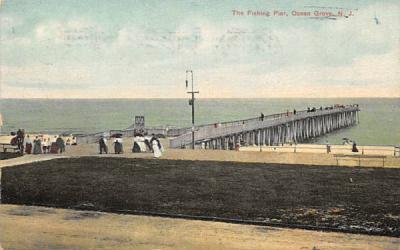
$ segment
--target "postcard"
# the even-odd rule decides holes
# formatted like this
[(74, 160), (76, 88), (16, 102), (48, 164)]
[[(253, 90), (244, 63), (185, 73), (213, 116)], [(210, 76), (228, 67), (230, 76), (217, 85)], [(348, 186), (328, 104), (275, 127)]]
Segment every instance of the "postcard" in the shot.
[(342, 249), (398, 249), (400, 232), (400, 73), (400, 2), (395, 0), (335, 1), (306, 0), (298, 1), (255, 0), (251, 1), (150, 0), (146, 1), (126, 0), (1, 0), (0, 7), (0, 249)]

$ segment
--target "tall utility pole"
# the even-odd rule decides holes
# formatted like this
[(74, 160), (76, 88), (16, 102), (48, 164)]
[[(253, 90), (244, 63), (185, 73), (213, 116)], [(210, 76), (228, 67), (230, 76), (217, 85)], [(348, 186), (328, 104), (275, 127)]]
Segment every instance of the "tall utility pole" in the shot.
[(196, 148), (195, 147), (195, 140), (194, 136), (195, 130), (194, 109), (195, 99), (195, 94), (197, 94), (200, 92), (198, 91), (194, 91), (193, 72), (192, 70), (186, 70), (186, 88), (188, 88), (188, 73), (191, 73), (191, 91), (186, 92), (189, 94), (191, 94), (191, 100), (189, 100), (189, 105), (193, 106), (192, 107), (192, 149)]

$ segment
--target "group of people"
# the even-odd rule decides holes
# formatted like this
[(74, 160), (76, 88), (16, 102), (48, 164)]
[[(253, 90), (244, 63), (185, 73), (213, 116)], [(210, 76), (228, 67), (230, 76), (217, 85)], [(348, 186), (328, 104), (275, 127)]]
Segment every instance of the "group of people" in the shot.
[[(157, 158), (161, 157), (164, 149), (159, 139), (153, 134), (150, 136), (145, 136), (141, 134), (136, 134), (133, 140), (132, 153), (147, 152), (152, 152), (154, 157)], [(115, 154), (120, 154), (124, 152), (123, 147), (123, 141), (122, 136), (117, 135), (113, 141), (114, 151)], [(102, 136), (99, 140), (99, 148), (100, 154), (108, 154), (108, 146), (106, 137)]]
[[(119, 136), (118, 136), (113, 140), (114, 150), (115, 154), (119, 154), (123, 153), (123, 139)], [(108, 154), (109, 151), (108, 148), (107, 140), (105, 136), (101, 136), (101, 137), (99, 140), (99, 148), (100, 154)]]
[[(346, 106), (341, 104), (336, 104), (332, 106), (328, 106), (323, 108), (322, 106), (318, 109), (314, 107), (312, 108), (308, 107), (307, 110), (307, 112), (316, 112), (318, 110), (322, 111), (323, 110), (329, 110), (341, 108), (346, 108)], [(349, 106), (353, 106), (355, 105), (351, 105)]]
[(16, 133), (14, 132), (10, 133), (15, 137), (12, 137), (10, 144), (15, 145), (19, 148), (18, 149), (21, 154), (35, 154), (58, 153), (63, 153), (65, 150), (65, 144), (64, 139), (60, 136), (54, 136), (54, 138), (46, 138), (42, 136), (37, 136), (32, 140), (29, 134), (25, 135), (24, 129), (19, 129)]
[(161, 157), (163, 152), (164, 152), (164, 149), (159, 139), (153, 133), (152, 136), (144, 136), (140, 134), (136, 134), (138, 135), (135, 135), (133, 143), (132, 152), (136, 153), (139, 152), (152, 152), (155, 158), (157, 158)]
[(25, 139), (25, 153), (28, 154), (46, 154), (50, 153), (54, 154), (61, 153), (65, 152), (65, 143), (64, 139), (60, 136), (55, 136), (52, 138), (41, 138), (37, 135), (32, 141), (29, 135), (27, 135)]

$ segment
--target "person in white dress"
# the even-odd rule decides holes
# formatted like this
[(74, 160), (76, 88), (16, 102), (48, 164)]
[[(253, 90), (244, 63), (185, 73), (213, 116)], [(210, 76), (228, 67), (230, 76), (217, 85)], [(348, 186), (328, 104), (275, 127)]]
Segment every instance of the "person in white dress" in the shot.
[(158, 158), (162, 156), (162, 147), (159, 146), (159, 142), (158, 139), (154, 139), (153, 141), (152, 139), (152, 145), (153, 153), (155, 158)]

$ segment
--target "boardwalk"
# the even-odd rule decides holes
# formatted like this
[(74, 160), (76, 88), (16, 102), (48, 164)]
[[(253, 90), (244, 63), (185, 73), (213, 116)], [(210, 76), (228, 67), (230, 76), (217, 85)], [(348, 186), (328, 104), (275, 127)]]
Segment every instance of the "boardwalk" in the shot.
[[(325, 110), (318, 110), (314, 112), (300, 111), (295, 114), (291, 113), (283, 113), (245, 120), (224, 123), (222, 124), (212, 124), (197, 127), (195, 133), (195, 144), (202, 144), (205, 149), (228, 149), (234, 145), (240, 144), (241, 145), (279, 145), (283, 143), (293, 142), (298, 143), (330, 132), (342, 128), (354, 125), (358, 122), (358, 105), (350, 105), (352, 106), (341, 107)], [(187, 133), (170, 140), (170, 148), (184, 148), (190, 146), (192, 142), (191, 133)]]

